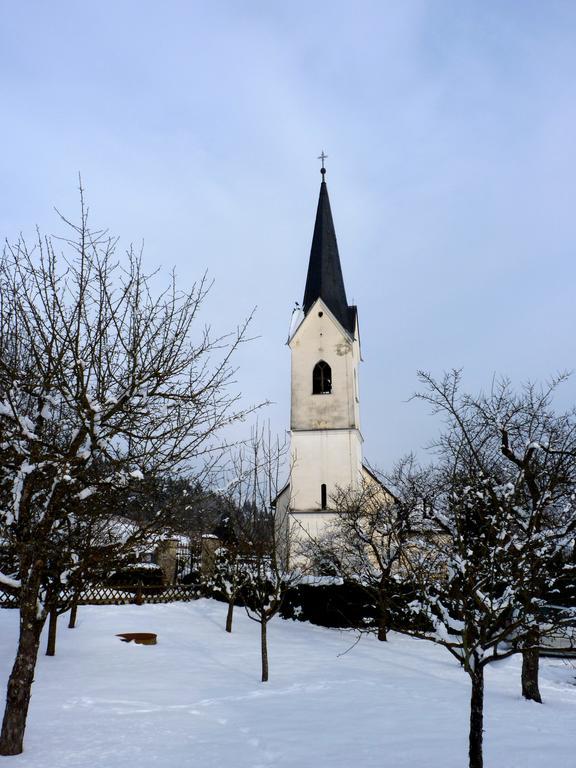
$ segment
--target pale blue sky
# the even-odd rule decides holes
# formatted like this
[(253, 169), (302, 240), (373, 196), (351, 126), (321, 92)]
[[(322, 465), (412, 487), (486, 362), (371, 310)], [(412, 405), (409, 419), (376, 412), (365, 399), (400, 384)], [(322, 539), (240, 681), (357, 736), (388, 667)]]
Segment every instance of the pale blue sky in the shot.
[[(405, 402), (415, 387), (418, 367), (440, 374), (444, 369), (463, 366), (470, 390), (488, 386), (495, 372), (520, 381), (575, 367), (576, 121), (576, 3), (553, 0), (291, 2), (73, 1), (0, 1), (0, 235), (12, 239), (36, 225), (58, 233), (53, 205), (72, 217), (77, 209), (76, 174), (81, 170), (95, 225), (108, 227), (125, 242), (144, 240), (147, 264), (175, 266), (184, 285), (208, 268), (216, 283), (204, 317), (221, 330), (237, 323), (255, 305), (259, 306), (253, 331), (260, 336), (240, 357), (239, 385), (247, 400), (273, 399), (269, 414), (276, 430), (289, 426), (289, 353), (285, 343), (293, 302), (302, 298), (319, 183), (317, 154), (327, 151), (328, 182), (348, 297), (359, 305), (364, 361), (361, 372), (362, 415), (366, 457), (383, 468), (404, 452), (427, 442), (436, 427), (421, 405)], [(576, 402), (576, 382), (565, 385), (563, 403)]]

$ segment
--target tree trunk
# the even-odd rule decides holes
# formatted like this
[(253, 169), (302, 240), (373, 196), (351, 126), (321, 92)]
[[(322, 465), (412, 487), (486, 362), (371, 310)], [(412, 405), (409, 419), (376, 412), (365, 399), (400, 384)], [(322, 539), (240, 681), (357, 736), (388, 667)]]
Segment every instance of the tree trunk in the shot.
[(379, 641), (387, 641), (388, 621), (388, 602), (386, 593), (387, 583), (387, 577), (383, 575), (378, 588), (377, 602), (378, 616), (378, 626), (377, 637)]
[(381, 600), (379, 604), (378, 619), (378, 632), (377, 637), (379, 641), (387, 641), (388, 617), (386, 606)]
[(74, 594), (73, 599), (71, 606), (69, 619), (68, 628), (75, 628), (76, 626), (79, 594), (77, 590)]
[(49, 621), (48, 636), (46, 652), (46, 656), (55, 656), (56, 648), (57, 625), (58, 619), (58, 614), (57, 605), (52, 605), (49, 612)]
[(539, 648), (531, 648), (522, 651), (522, 671), (521, 675), (522, 689), (522, 694), (524, 698), (539, 703), (543, 703), (539, 689)]
[(471, 693), (470, 718), (469, 747), (469, 768), (483, 768), (483, 709), (484, 687), (484, 666), (478, 665), (471, 675), (472, 688)]
[(234, 600), (230, 599), (228, 603), (228, 608), (226, 622), (226, 632), (230, 633), (232, 632), (233, 616), (234, 604)]
[(262, 682), (267, 682), (269, 675), (268, 655), (267, 642), (267, 620), (262, 619), (260, 623), (261, 629), (261, 649), (262, 671)]
[(0, 738), (0, 755), (16, 755), (21, 753), (23, 749), (23, 742), (35, 668), (44, 618), (38, 620), (37, 615), (36, 595), (31, 601), (29, 595), (25, 605), (22, 600), (21, 611), (19, 643), (15, 660), (9, 679), (7, 688), (6, 705)]
[(68, 628), (75, 628), (77, 619), (78, 605), (83, 585), (81, 579), (77, 583), (72, 595)]

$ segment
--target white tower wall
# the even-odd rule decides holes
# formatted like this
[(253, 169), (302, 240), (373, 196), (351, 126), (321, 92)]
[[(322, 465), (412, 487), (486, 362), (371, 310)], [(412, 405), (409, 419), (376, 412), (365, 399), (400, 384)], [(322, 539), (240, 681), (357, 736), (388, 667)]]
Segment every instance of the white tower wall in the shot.
[[(289, 341), (291, 352), (291, 455), (290, 504), (293, 553), (297, 551), (299, 542), (308, 538), (319, 539), (323, 528), (332, 520), (332, 513), (322, 508), (322, 485), (326, 486), (327, 508), (338, 488), (357, 487), (362, 480), (362, 439), (359, 420), (358, 373), (360, 354), (357, 326), (354, 337), (337, 321), (322, 300), (318, 298)], [(331, 392), (326, 394), (313, 394), (313, 369), (321, 359), (331, 367)]]

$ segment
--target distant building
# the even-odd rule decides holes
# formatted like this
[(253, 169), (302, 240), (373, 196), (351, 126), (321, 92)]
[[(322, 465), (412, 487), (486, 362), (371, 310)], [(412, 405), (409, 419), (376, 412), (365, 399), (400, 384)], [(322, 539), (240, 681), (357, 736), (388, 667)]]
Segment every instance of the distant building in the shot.
[(292, 563), (298, 559), (298, 548), (309, 539), (317, 540), (335, 515), (329, 510), (331, 497), (340, 488), (359, 488), (364, 479), (371, 481), (373, 477), (363, 463), (359, 400), (358, 369), (361, 358), (357, 307), (348, 305), (327, 188), (322, 167), (322, 178), (302, 308), (294, 309), (288, 342), (291, 352), (291, 409), (290, 430), (291, 440), (289, 481), (279, 494), (275, 502), (279, 515), (286, 525), (286, 534), (289, 538), (289, 558)]

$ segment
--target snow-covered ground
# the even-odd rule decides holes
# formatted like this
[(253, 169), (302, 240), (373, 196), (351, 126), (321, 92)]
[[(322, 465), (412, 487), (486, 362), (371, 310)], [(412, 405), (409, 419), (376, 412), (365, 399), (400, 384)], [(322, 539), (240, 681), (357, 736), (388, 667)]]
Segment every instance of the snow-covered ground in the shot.
[[(69, 631), (61, 620), (56, 658), (40, 657), (32, 699), (24, 755), (0, 760), (17, 768), (337, 768), (464, 768), (467, 764), (468, 679), (444, 649), (394, 634), (387, 644), (366, 636), (350, 651), (354, 635), (276, 619), (270, 624), (270, 683), (260, 684), (258, 626), (237, 609), (233, 635), (223, 632), (226, 606), (209, 600), (183, 604), (80, 608), (78, 628)], [(492, 768), (573, 768), (576, 764), (576, 670), (561, 660), (544, 660), (541, 687), (545, 705), (524, 702), (519, 693), (519, 660), (510, 658), (487, 672), (485, 765)], [(0, 684), (4, 687), (15, 644), (18, 616), (15, 610), (0, 610)], [(114, 634), (132, 631), (158, 632), (158, 646), (123, 644)]]

